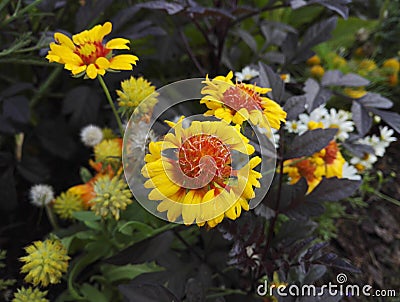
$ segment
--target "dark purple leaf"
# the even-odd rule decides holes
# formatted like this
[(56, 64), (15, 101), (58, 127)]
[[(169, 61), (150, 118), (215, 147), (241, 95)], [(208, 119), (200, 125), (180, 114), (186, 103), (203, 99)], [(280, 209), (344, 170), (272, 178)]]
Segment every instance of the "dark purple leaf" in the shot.
[[(231, 19), (235, 19), (235, 16), (231, 14), (228, 10), (220, 8), (212, 7), (205, 7), (201, 6), (196, 3), (195, 7), (192, 5), (187, 8), (185, 12), (196, 15), (203, 16), (214, 16), (227, 18)], [(195, 1), (190, 1), (191, 4)]]
[(364, 106), (365, 107), (371, 107), (387, 109), (391, 108), (393, 106), (393, 102), (379, 94), (375, 93), (368, 92), (366, 95), (361, 98), (356, 100), (358, 102)]
[(88, 86), (78, 86), (78, 87), (71, 89), (65, 96), (62, 107), (62, 113), (70, 116), (69, 122), (73, 127), (79, 128), (88, 124), (97, 122), (96, 121), (100, 104), (97, 97), (95, 92)]
[(351, 73), (344, 75), (338, 70), (330, 70), (325, 73), (321, 81), (321, 85), (324, 86), (342, 86), (357, 87), (369, 85), (370, 81), (356, 74)]
[(125, 285), (120, 285), (118, 288), (120, 292), (123, 296), (125, 298), (124, 301), (129, 302), (170, 302), (172, 301), (177, 302), (182, 301), (176, 297), (173, 293), (161, 284), (153, 283), (144, 283), (132, 282)]
[(287, 151), (285, 159), (297, 158), (305, 156), (309, 156), (321, 150), (327, 146), (333, 139), (337, 132), (337, 129), (315, 129), (306, 132), (300, 136), (296, 136), (290, 144), (288, 144)]
[(305, 95), (301, 95), (299, 96), (293, 96), (288, 99), (285, 103), (284, 107), (283, 108), (287, 113), (287, 120), (294, 120), (298, 118), (299, 114), (303, 113), (304, 112), (307, 99)]
[(0, 92), (0, 99), (2, 98), (6, 98), (18, 94), (23, 91), (32, 89), (33, 87), (32, 83), (19, 82), (15, 84), (14, 84)]
[(370, 130), (372, 123), (372, 118), (369, 114), (369, 113), (359, 102), (355, 101), (354, 100), (351, 108), (352, 116), (353, 120), (358, 132), (359, 132), (360, 136), (364, 136)]
[(169, 15), (173, 15), (178, 13), (182, 11), (184, 8), (182, 4), (174, 2), (175, 3), (163, 1), (159, 0), (161, 1), (150, 1), (143, 3), (137, 4), (138, 7), (143, 8), (157, 10), (165, 10)]
[(306, 99), (306, 104), (307, 112), (311, 112), (316, 108), (324, 104), (329, 100), (332, 95), (331, 91), (322, 87), (318, 84), (318, 82), (313, 79), (309, 78), (305, 83), (305, 85), (303, 89), (305, 93)]
[(141, 8), (136, 5), (123, 9), (118, 11), (112, 19), (111, 21), (113, 25), (113, 31), (118, 32), (126, 23), (131, 22), (134, 17), (134, 16), (140, 9)]
[[(292, 61), (296, 55), (296, 53), (298, 45), (298, 34), (289, 32), (286, 37), (281, 46), (281, 49), (286, 58), (286, 63), (288, 63)], [(310, 56), (314, 55), (312, 53)]]
[(310, 218), (308, 217), (313, 217), (322, 215), (324, 213), (325, 209), (325, 208), (321, 203), (313, 202), (306, 201), (299, 206), (295, 208), (291, 209), (287, 211), (282, 211), (284, 214), (293, 219), (298, 220), (306, 220)]
[(385, 111), (373, 108), (370, 108), (370, 111), (379, 116), (390, 126), (397, 132), (400, 133), (400, 116), (399, 114), (395, 112)]
[(90, 24), (107, 9), (106, 8), (114, 2), (111, 0), (86, 0), (84, 5), (80, 7), (76, 14), (75, 21), (75, 31), (78, 32), (87, 29)]
[(307, 1), (303, 0), (293, 0), (291, 1), (290, 2), (291, 8), (294, 9), (294, 10), (302, 7), (308, 5)]
[(29, 122), (30, 115), (29, 102), (29, 101), (25, 96), (19, 95), (5, 99), (3, 102), (3, 116), (12, 120), (16, 122), (25, 124)]
[(351, 3), (351, 0), (311, 0), (310, 2), (311, 4), (315, 3), (324, 6), (340, 15), (341, 16), (345, 19), (347, 19), (349, 14), (349, 9), (347, 5), (347, 4)]
[(361, 144), (349, 142), (345, 141), (347, 142), (342, 143), (342, 146), (355, 156), (361, 158), (367, 153), (373, 154), (374, 152), (374, 150), (372, 146)]
[(45, 165), (37, 158), (24, 155), (21, 162), (18, 163), (17, 168), (18, 172), (26, 179), (32, 183), (40, 183), (44, 182), (49, 179), (50, 175), (50, 172), (46, 165)]
[(313, 25), (305, 32), (302, 42), (296, 52), (297, 56), (293, 59), (293, 63), (298, 63), (302, 62), (307, 59), (310, 55), (310, 50), (315, 46), (331, 38), (331, 32), (335, 29), (337, 22), (337, 17), (331, 17)]
[(13, 134), (17, 131), (16, 130), (14, 126), (10, 120), (0, 115), (0, 133), (4, 133)]
[(343, 259), (339, 258), (336, 254), (330, 253), (328, 253), (317, 259), (312, 262), (316, 263), (326, 265), (326, 266), (338, 268), (344, 270), (355, 273), (361, 273), (361, 270)]
[(334, 201), (338, 201), (353, 195), (360, 186), (362, 182), (361, 180), (340, 179), (335, 177), (330, 178), (324, 178), (318, 185), (310, 194), (306, 196), (306, 202), (313, 202)]
[(274, 51), (270, 51), (261, 56), (263, 59), (269, 63), (278, 64), (282, 65), (283, 64), (285, 63), (285, 55), (279, 52)]
[(270, 67), (261, 62), (259, 62), (260, 76), (260, 85), (263, 87), (268, 87), (272, 89), (272, 91), (268, 94), (270, 94), (272, 99), (276, 102), (281, 103), (284, 90), (284, 83), (278, 74), (273, 71)]
[(1, 196), (0, 203), (0, 209), (6, 212), (14, 210), (17, 206), (17, 193), (15, 181), (14, 170), (12, 166), (6, 169), (2, 169), (2, 171), (0, 174), (0, 192)]
[(253, 52), (257, 52), (257, 43), (254, 37), (247, 31), (240, 29), (239, 28), (236, 32), (239, 37), (246, 43)]

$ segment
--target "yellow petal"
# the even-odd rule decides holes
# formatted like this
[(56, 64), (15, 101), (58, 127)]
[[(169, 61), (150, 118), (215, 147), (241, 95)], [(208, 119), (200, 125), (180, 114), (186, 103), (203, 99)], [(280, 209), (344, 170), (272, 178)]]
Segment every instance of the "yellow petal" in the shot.
[(127, 39), (120, 38), (116, 38), (107, 42), (105, 46), (108, 49), (128, 49), (129, 51), (129, 46), (125, 45), (131, 42)]
[(74, 44), (70, 38), (64, 34), (58, 32), (54, 34), (54, 39), (60, 44), (67, 47), (72, 50), (76, 50), (74, 49), (76, 48)]
[(136, 61), (139, 60), (137, 56), (126, 54), (122, 54), (124, 55), (119, 55), (112, 58), (111, 57), (110, 64), (110, 68), (117, 70), (132, 70), (133, 68), (132, 64), (133, 65), (136, 65)]
[(86, 72), (87, 76), (91, 79), (95, 79), (96, 78), (98, 73), (97, 74), (97, 70), (94, 64), (91, 64), (87, 67)]

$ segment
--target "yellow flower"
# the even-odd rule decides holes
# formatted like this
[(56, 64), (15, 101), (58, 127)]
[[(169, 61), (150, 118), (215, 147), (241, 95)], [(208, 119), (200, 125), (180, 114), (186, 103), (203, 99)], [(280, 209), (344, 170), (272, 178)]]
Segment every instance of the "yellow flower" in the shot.
[(233, 73), (229, 72), (227, 76), (218, 76), (211, 80), (207, 76), (204, 82), (207, 85), (202, 89), (201, 93), (205, 95), (200, 102), (205, 104), (209, 110), (204, 114), (207, 116), (214, 116), (226, 122), (241, 125), (245, 120), (249, 120), (253, 125), (257, 125), (266, 129), (274, 128), (279, 130), (281, 122), (285, 122), (287, 113), (275, 102), (266, 97), (261, 96), (272, 90), (269, 88), (263, 88), (250, 84), (238, 83), (234, 84), (232, 81)]
[(339, 68), (343, 67), (347, 65), (347, 61), (343, 57), (336, 55), (335, 56), (333, 59), (333, 67), (335, 68)]
[(323, 76), (325, 72), (324, 68), (320, 65), (315, 65), (311, 67), (310, 72), (313, 77), (317, 79), (321, 79)]
[(120, 211), (126, 209), (127, 205), (132, 204), (131, 196), (131, 192), (128, 187), (126, 183), (118, 177), (114, 177), (110, 179), (109, 177), (100, 177), (94, 184), (94, 191), (96, 196), (91, 202), (91, 208), (98, 216), (106, 217), (111, 213), (117, 221), (120, 217)]
[(31, 283), (35, 286), (41, 284), (44, 288), (50, 284), (56, 284), (60, 282), (63, 273), (67, 272), (69, 256), (68, 257), (66, 249), (58, 239), (48, 239), (44, 241), (36, 241), (31, 245), (25, 248), (28, 255), (20, 258), (20, 261), (25, 263), (21, 269), (21, 273), (28, 273), (25, 277), (25, 281)]
[(148, 113), (154, 106), (157, 102), (157, 97), (160, 93), (155, 92), (155, 86), (151, 85), (151, 82), (147, 81), (143, 77), (135, 78), (131, 76), (130, 79), (122, 81), (121, 86), (122, 90), (118, 90), (116, 91), (119, 97), (118, 100), (118, 104), (124, 111), (124, 113), (129, 115), (133, 113), (134, 109), (145, 99), (148, 97), (145, 104), (142, 104), (143, 108), (146, 111), (143, 113)]
[(345, 161), (335, 141), (331, 141), (324, 149), (306, 158), (285, 160), (283, 172), (289, 175), (291, 185), (292, 184), (296, 184), (303, 176), (306, 180), (308, 185), (308, 189), (307, 194), (314, 190), (317, 185), (319, 184), (323, 177), (329, 178), (334, 177), (342, 178), (343, 166)]
[(310, 66), (319, 65), (321, 64), (321, 60), (319, 56), (317, 55), (315, 55), (313, 56), (306, 61), (306, 64)]
[(48, 302), (50, 301), (44, 297), (47, 295), (47, 291), (43, 292), (36, 288), (32, 288), (32, 287), (27, 288), (21, 287), (23, 288), (18, 289), (16, 293), (14, 293), (14, 297), (12, 301), (13, 302)]
[(94, 147), (94, 151), (95, 157), (96, 162), (102, 162), (109, 163), (118, 162), (121, 160), (122, 152), (122, 139), (118, 138), (114, 138), (116, 139), (107, 139), (102, 141), (97, 145)]
[(367, 94), (367, 92), (364, 87), (360, 87), (354, 88), (347, 87), (343, 90), (345, 94), (346, 95), (350, 97), (350, 98), (357, 99), (361, 98)]
[(393, 58), (385, 60), (382, 66), (383, 67), (389, 70), (391, 74), (397, 74), (399, 71), (400, 65), (399, 61), (395, 58)]
[(82, 211), (86, 208), (85, 207), (83, 199), (72, 191), (68, 190), (68, 191), (63, 193), (55, 199), (53, 207), (55, 212), (60, 218), (65, 219), (73, 219), (73, 213), (78, 211)]
[(358, 72), (359, 74), (364, 76), (367, 75), (371, 72), (377, 68), (377, 66), (375, 62), (373, 60), (369, 59), (362, 59), (358, 64)]
[(200, 227), (206, 223), (210, 227), (214, 227), (226, 217), (234, 220), (240, 216), (242, 209), (247, 211), (249, 207), (248, 200), (255, 197), (253, 187), (259, 187), (261, 174), (253, 169), (261, 163), (260, 157), (254, 157), (241, 167), (232, 167), (232, 153), (237, 152), (249, 155), (254, 152), (254, 148), (248, 143), (250, 141), (239, 132), (239, 126), (234, 127), (222, 121), (195, 121), (187, 128), (182, 127), (182, 119), (176, 124), (169, 122), (175, 133), (168, 133), (162, 141), (150, 143), (149, 148), (150, 153), (145, 156), (145, 165), (142, 169), (142, 174), (148, 179), (145, 183), (145, 187), (151, 190), (148, 196), (150, 200), (161, 201), (156, 208), (160, 212), (167, 212), (167, 219), (172, 222), (176, 221), (180, 216), (186, 225), (197, 223)]
[(129, 50), (129, 40), (121, 38), (112, 39), (104, 44), (103, 41), (104, 37), (110, 33), (112, 29), (112, 23), (106, 22), (102, 25), (95, 25), (92, 29), (81, 32), (72, 36), (72, 40), (67, 36), (58, 32), (54, 34), (55, 42), (50, 43), (50, 49), (46, 58), (51, 62), (56, 62), (64, 65), (64, 68), (71, 71), (74, 76), (85, 75), (91, 79), (95, 78), (99, 75), (104, 75), (107, 70), (132, 70), (132, 65), (136, 65), (137, 57), (130, 54), (113, 55), (113, 50), (119, 50), (124, 49)]

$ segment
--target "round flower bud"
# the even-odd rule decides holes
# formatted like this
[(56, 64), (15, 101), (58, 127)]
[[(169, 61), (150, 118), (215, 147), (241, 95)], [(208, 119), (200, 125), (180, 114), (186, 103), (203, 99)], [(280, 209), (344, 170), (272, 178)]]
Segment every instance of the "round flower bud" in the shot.
[(32, 204), (38, 207), (41, 207), (46, 205), (50, 203), (54, 198), (54, 192), (52, 187), (48, 185), (43, 184), (39, 184), (31, 187), (30, 192), (30, 199)]
[(102, 129), (96, 126), (92, 125), (88, 125), (82, 129), (80, 134), (81, 138), (81, 140), (85, 146), (92, 147), (93, 147), (101, 142), (103, 138), (103, 134)]

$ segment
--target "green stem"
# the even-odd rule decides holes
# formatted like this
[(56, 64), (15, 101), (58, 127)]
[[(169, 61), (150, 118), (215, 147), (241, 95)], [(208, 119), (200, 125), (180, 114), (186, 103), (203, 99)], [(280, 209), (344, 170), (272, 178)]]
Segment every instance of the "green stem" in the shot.
[(398, 206), (400, 206), (400, 201), (397, 200), (378, 191), (374, 191), (374, 194), (379, 197)]
[(47, 216), (51, 225), (52, 225), (53, 229), (53, 230), (57, 230), (59, 227), (55, 215), (54, 217), (54, 213), (48, 204), (45, 207)]
[(30, 10), (32, 8), (36, 6), (41, 2), (44, 0), (37, 0), (24, 7), (23, 9), (19, 10), (19, 4), (13, 14), (8, 18), (2, 21), (1, 26), (4, 26), (8, 24), (18, 18), (26, 12)]
[(100, 84), (104, 91), (107, 99), (111, 107), (117, 122), (121, 136), (125, 135), (124, 134), (124, 130), (123, 129), (121, 120), (119, 115), (118, 114), (112, 99), (109, 91), (101, 75), (98, 75), (98, 79), (100, 83)]
[(34, 108), (37, 104), (39, 101), (47, 91), (53, 82), (55, 81), (62, 70), (62, 67), (60, 66), (55, 67), (52, 72), (46, 80), (39, 88), (37, 92), (33, 97), (30, 103), (30, 108)]

